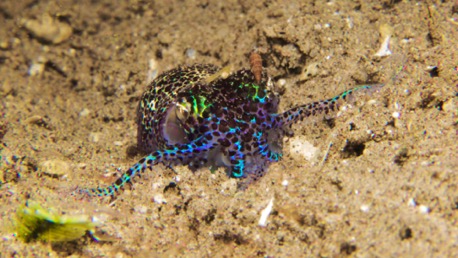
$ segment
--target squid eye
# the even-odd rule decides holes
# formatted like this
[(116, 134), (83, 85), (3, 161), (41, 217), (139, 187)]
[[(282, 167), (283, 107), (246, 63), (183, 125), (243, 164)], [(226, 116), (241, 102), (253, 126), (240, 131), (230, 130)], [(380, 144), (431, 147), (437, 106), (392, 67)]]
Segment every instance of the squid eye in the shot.
[(162, 134), (167, 143), (171, 145), (178, 144), (182, 144), (188, 142), (186, 130), (183, 128), (183, 124), (188, 116), (189, 116), (189, 112), (185, 112), (185, 110), (180, 111), (179, 105), (174, 105), (169, 108), (166, 115), (164, 122), (162, 125)]
[(190, 113), (189, 111), (191, 106), (190, 104), (186, 102), (187, 103), (182, 103), (178, 104), (177, 102), (176, 106), (175, 111), (177, 119), (182, 122), (186, 121), (189, 117)]

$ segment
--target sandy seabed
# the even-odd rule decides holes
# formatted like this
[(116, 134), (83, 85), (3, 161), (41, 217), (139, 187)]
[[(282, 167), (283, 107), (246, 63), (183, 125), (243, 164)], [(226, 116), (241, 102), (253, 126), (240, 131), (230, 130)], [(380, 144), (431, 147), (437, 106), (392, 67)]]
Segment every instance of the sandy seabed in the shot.
[[(458, 136), (457, 62), (458, 22), (458, 3), (454, 1), (260, 1), (59, 1), (7, 0), (0, 3), (0, 125), (1, 159), (0, 167), (1, 257), (102, 257), (160, 257), (164, 256), (201, 257), (334, 257), (345, 256), (370, 257), (458, 257)], [(278, 86), (282, 110), (301, 104), (326, 98), (362, 83), (390, 82), (378, 93), (373, 94), (331, 120), (313, 119), (293, 126), (294, 135), (318, 148), (316, 155), (308, 160), (290, 151), (291, 139), (285, 138), (283, 159), (269, 167), (269, 172), (245, 191), (237, 191), (237, 179), (228, 177), (222, 168), (213, 173), (207, 168), (192, 172), (186, 167), (167, 168), (158, 165), (113, 200), (96, 198), (80, 200), (69, 194), (76, 187), (107, 185), (143, 156), (136, 149), (135, 111), (141, 94), (155, 75), (179, 65), (209, 63), (220, 66), (249, 67), (248, 56), (256, 48), (263, 58), (265, 67)], [(29, 199), (57, 212), (96, 216), (101, 222), (99, 229), (110, 241), (94, 242), (89, 236), (63, 243), (21, 242), (15, 235), (12, 226), (16, 210)], [(387, 26), (393, 30), (390, 44), (391, 56), (374, 57), (383, 39), (379, 29)], [(261, 212), (273, 197), (273, 209), (264, 228), (257, 225)], [(389, 79), (395, 66), (406, 66), (393, 83)]]

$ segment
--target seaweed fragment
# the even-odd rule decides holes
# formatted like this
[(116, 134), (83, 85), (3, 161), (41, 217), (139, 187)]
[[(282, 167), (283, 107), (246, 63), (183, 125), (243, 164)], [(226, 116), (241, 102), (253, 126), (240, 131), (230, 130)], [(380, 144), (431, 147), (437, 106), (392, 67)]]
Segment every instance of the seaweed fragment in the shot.
[(95, 232), (96, 223), (93, 218), (83, 215), (76, 216), (64, 215), (59, 214), (50, 210), (45, 209), (38, 203), (29, 201), (24, 205), (18, 208), (16, 215), (16, 230), (18, 238), (19, 238), (26, 242), (36, 241), (53, 242), (62, 242), (75, 240), (85, 235), (89, 232), (94, 239), (98, 241), (98, 239), (94, 232)]

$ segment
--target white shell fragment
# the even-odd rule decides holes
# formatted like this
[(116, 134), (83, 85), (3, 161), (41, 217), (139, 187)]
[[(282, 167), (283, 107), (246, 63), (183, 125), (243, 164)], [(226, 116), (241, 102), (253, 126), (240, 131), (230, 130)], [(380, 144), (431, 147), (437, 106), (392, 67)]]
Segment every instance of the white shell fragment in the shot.
[(161, 194), (157, 194), (153, 196), (153, 200), (155, 203), (162, 204), (166, 204), (167, 202), (167, 201), (163, 195)]
[(31, 76), (35, 76), (39, 75), (43, 73), (45, 69), (45, 65), (47, 61), (45, 57), (39, 56), (37, 59), (32, 62), (28, 70), (28, 75)]
[(19, 22), (24, 26), (24, 28), (30, 32), (36, 37), (50, 43), (54, 44), (58, 44), (68, 39), (72, 35), (73, 31), (71, 26), (66, 23), (60, 22), (49, 15), (45, 13), (39, 20), (33, 19), (23, 19)]
[(283, 185), (281, 186), (286, 186), (284, 187), (288, 186), (289, 183), (288, 180), (284, 179), (286, 180), (283, 180), (281, 184)]
[(370, 208), (368, 205), (361, 205), (360, 210), (365, 213), (369, 212)]
[(292, 155), (296, 155), (309, 161), (316, 156), (318, 149), (305, 139), (307, 138), (303, 136), (297, 136), (290, 139), (290, 150)]
[(379, 49), (375, 55), (375, 56), (379, 57), (383, 57), (388, 56), (392, 54), (391, 50), (389, 48), (390, 41), (391, 37), (394, 32), (394, 30), (390, 25), (386, 24), (382, 24), (380, 27), (379, 31), (381, 35), (382, 41), (380, 49)]
[(420, 205), (419, 208), (420, 212), (424, 214), (428, 214), (430, 212), (430, 208), (429, 207), (424, 205)]
[(155, 79), (158, 75), (158, 62), (153, 58), (152, 58), (148, 60), (148, 64), (147, 81), (149, 82)]
[(142, 205), (138, 205), (134, 207), (134, 211), (141, 214), (146, 214), (148, 210), (148, 208), (146, 206)]
[(258, 225), (262, 227), (265, 227), (267, 223), (268, 216), (270, 215), (271, 211), (272, 211), (274, 198), (272, 197), (265, 209), (262, 210), (260, 219), (259, 220)]

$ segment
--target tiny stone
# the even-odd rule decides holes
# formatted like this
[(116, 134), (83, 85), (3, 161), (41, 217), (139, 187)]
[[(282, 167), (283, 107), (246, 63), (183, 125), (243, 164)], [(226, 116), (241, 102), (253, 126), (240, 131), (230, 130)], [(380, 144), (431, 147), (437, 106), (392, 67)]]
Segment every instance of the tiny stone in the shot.
[(282, 87), (283, 86), (286, 84), (286, 80), (284, 79), (279, 79), (277, 82), (278, 86)]
[(146, 206), (142, 205), (138, 205), (134, 207), (134, 211), (135, 211), (141, 214), (145, 214), (147, 211), (148, 210)]
[(186, 51), (186, 53), (185, 53), (187, 57), (191, 59), (195, 59), (196, 57), (196, 51), (194, 49), (190, 48), (189, 47)]
[(392, 117), (398, 119), (400, 118), (401, 114), (398, 112), (393, 112)]
[(149, 64), (147, 75), (147, 81), (149, 82), (155, 79), (158, 75), (158, 62), (153, 58), (152, 58), (148, 60), (148, 66)]
[(94, 143), (99, 142), (101, 135), (101, 133), (93, 132), (91, 132), (88, 137), (89, 141), (94, 142)]
[(80, 110), (79, 116), (82, 117), (88, 116), (90, 114), (90, 110), (86, 108), (84, 108), (81, 112)]
[(429, 207), (428, 207), (424, 205), (420, 205), (419, 208), (420, 212), (424, 214), (426, 214), (430, 212), (430, 211)]
[(9, 42), (5, 40), (4, 40), (0, 42), (0, 49), (5, 50), (7, 50), (10, 46)]
[(305, 137), (301, 136), (295, 136), (297, 137), (293, 137), (290, 141), (290, 150), (293, 155), (300, 156), (306, 159), (306, 160), (310, 160), (316, 156), (318, 149), (309, 142), (307, 141)]
[(114, 145), (117, 146), (121, 146), (124, 144), (120, 141), (114, 141)]
[(33, 62), (29, 68), (28, 72), (29, 76), (34, 76), (42, 74), (45, 68), (45, 64), (47, 60), (43, 57), (39, 57), (38, 59)]
[(60, 21), (52, 17), (48, 14), (44, 14), (38, 19), (22, 19), (19, 21), (22, 26), (32, 34), (36, 37), (53, 44), (58, 44), (70, 38), (73, 32), (72, 27), (66, 23)]
[(408, 202), (408, 206), (412, 207), (416, 207), (416, 203), (414, 199), (415, 198), (410, 198)]
[(70, 48), (68, 51), (68, 55), (72, 57), (75, 57), (76, 55), (76, 50), (74, 48)]
[(70, 167), (67, 162), (57, 159), (53, 159), (55, 160), (47, 160), (40, 163), (39, 166), (40, 170), (45, 173), (54, 176), (62, 176), (67, 173)]
[(153, 196), (153, 200), (155, 203), (162, 204), (166, 204), (167, 202), (163, 195), (161, 194), (157, 194)]
[(373, 99), (372, 99), (368, 101), (367, 102), (368, 105), (373, 105), (377, 103), (377, 100)]
[(303, 70), (303, 71), (299, 79), (302, 80), (306, 80), (317, 75), (318, 75), (319, 71), (320, 71), (319, 67), (319, 63), (315, 62), (310, 64)]
[(363, 212), (367, 213), (370, 209), (368, 205), (361, 205), (360, 210)]
[(314, 29), (318, 31), (322, 29), (322, 28), (321, 24), (315, 24), (314, 27)]
[(433, 162), (429, 161), (423, 161), (419, 164), (421, 164), (421, 166), (429, 166), (433, 164)]
[(455, 97), (454, 99), (452, 96), (452, 98), (448, 100), (444, 103), (442, 107), (444, 111), (449, 112), (454, 112), (456, 116), (457, 114), (458, 116), (458, 98)]

